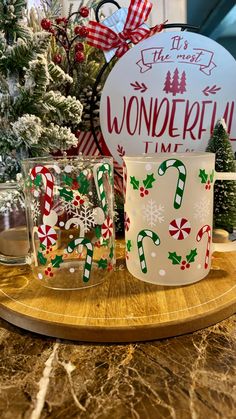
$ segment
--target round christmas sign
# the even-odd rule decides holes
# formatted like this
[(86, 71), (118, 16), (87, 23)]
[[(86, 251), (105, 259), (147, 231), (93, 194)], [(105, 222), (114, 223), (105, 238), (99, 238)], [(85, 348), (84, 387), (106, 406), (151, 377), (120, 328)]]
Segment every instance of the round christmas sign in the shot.
[(100, 116), (102, 132), (108, 149), (115, 159), (121, 164), (124, 154), (196, 151), (205, 149), (217, 119), (224, 117), (234, 150), (236, 151), (236, 86), (235, 82), (236, 62), (229, 52), (216, 42), (199, 34), (184, 32), (167, 32), (152, 36), (129, 50), (116, 64), (109, 75), (104, 86), (101, 101)]

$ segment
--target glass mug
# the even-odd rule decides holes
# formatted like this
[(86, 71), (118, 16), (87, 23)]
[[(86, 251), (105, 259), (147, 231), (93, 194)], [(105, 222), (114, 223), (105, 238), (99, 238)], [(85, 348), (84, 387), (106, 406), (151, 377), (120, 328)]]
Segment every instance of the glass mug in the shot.
[(112, 269), (115, 262), (114, 252), (113, 203), (114, 196), (113, 189), (113, 160), (108, 157), (78, 157), (39, 158), (25, 159), (22, 164), (27, 225), (30, 245), (29, 254), (26, 259), (31, 265), (34, 277), (44, 286), (55, 289), (78, 289), (96, 285), (103, 281)]
[(16, 264), (25, 263), (25, 256), (29, 250), (29, 245), (26, 225), (25, 208), (24, 196), (22, 190), (17, 182), (8, 182), (4, 183), (0, 183), (0, 263)]
[(211, 256), (214, 251), (231, 251), (236, 250), (236, 243), (212, 244), (213, 188), (215, 180), (236, 180), (236, 173), (223, 173), (215, 172), (215, 155), (211, 153), (166, 153), (152, 155), (130, 156), (124, 156), (125, 167), (125, 175), (127, 179), (125, 202), (125, 222), (126, 262), (129, 272), (135, 277), (143, 281), (155, 284), (169, 286), (187, 285), (198, 281), (207, 276), (211, 267)]

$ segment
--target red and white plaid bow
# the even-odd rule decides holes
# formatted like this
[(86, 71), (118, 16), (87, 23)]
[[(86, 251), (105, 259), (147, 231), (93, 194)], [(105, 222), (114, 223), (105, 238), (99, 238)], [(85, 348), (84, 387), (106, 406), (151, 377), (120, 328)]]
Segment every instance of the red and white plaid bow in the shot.
[[(136, 44), (145, 38), (149, 36), (150, 31), (148, 28), (140, 27), (147, 19), (150, 13), (152, 8), (152, 4), (147, 0), (131, 0), (126, 21), (124, 27), (123, 31), (117, 34), (114, 31), (102, 24), (94, 21), (90, 21), (88, 26), (89, 32), (87, 39), (88, 44), (92, 46), (96, 47), (104, 51), (108, 51), (114, 48), (117, 48), (116, 52), (116, 56), (120, 57), (129, 49), (128, 45), (126, 41), (129, 40), (134, 44)], [(156, 32), (160, 30), (157, 28)]]

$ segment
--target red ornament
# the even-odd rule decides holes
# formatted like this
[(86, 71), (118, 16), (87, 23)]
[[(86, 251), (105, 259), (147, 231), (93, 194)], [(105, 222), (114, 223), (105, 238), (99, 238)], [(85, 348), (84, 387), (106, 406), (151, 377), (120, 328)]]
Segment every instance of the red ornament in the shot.
[(88, 17), (89, 13), (89, 11), (88, 7), (84, 6), (85, 7), (81, 7), (79, 11), (79, 14), (83, 17), (85, 18)]
[(79, 52), (76, 52), (75, 57), (75, 61), (79, 63), (80, 63), (84, 62), (85, 58), (85, 54), (81, 51), (77, 51)]
[(44, 17), (41, 21), (41, 27), (45, 30), (49, 30), (51, 27), (52, 23), (49, 19), (45, 18)]
[(84, 44), (82, 42), (78, 42), (80, 43), (75, 44), (75, 52), (82, 51), (84, 51)]
[(88, 36), (89, 32), (89, 30), (86, 26), (83, 26), (79, 27), (78, 35), (79, 33), (80, 37), (84, 38)]
[(79, 35), (79, 33), (81, 26), (75, 26), (74, 31), (75, 34), (78, 35)]
[(62, 60), (62, 58), (61, 54), (55, 54), (53, 58), (53, 60), (56, 64), (60, 64)]

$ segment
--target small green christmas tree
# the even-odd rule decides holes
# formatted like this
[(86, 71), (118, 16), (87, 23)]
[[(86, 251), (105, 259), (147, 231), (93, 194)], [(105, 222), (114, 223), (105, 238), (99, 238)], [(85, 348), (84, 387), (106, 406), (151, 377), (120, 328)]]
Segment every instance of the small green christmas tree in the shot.
[(77, 139), (74, 133), (78, 127), (81, 120), (82, 110), (82, 105), (75, 97), (60, 92), (58, 86), (71, 84), (74, 80), (52, 61), (48, 61), (48, 52), (52, 34), (44, 31), (35, 32), (27, 26), (25, 17), (26, 11), (26, 0), (0, 0), (0, 181), (14, 178), (16, 173), (20, 171), (20, 161), (23, 156), (38, 156), (59, 150), (64, 150), (77, 145)]
[[(231, 232), (236, 225), (236, 181), (216, 181), (214, 188), (214, 228), (222, 228), (230, 232)], [(235, 172), (235, 164), (234, 155), (227, 131), (227, 128), (224, 119), (220, 119), (217, 123), (207, 146), (206, 151), (215, 153), (216, 159), (215, 168), (217, 172)]]

